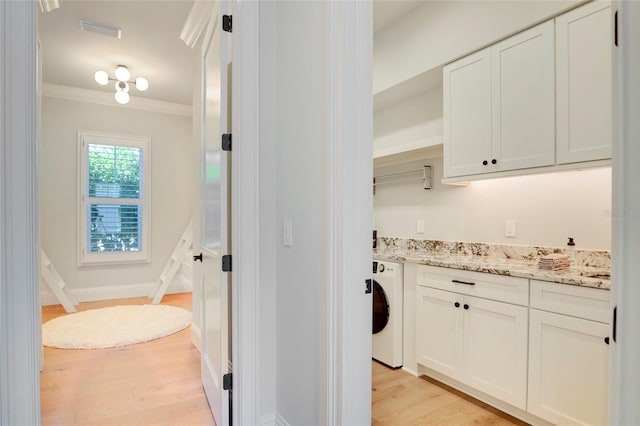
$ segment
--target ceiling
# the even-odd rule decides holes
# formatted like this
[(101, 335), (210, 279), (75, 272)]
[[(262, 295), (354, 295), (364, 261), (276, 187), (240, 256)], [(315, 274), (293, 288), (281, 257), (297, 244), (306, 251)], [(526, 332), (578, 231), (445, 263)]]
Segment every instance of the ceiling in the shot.
[[(43, 64), (43, 82), (106, 92), (111, 94), (115, 93), (113, 85), (99, 86), (94, 79), (95, 71), (105, 70), (112, 76), (116, 66), (122, 64), (128, 66), (133, 78), (141, 76), (149, 80), (149, 89), (145, 92), (139, 92), (132, 88), (130, 92), (132, 97), (140, 97), (191, 105), (193, 89), (193, 70), (195, 54), (178, 38), (194, 0), (60, 0), (60, 8), (39, 15), (39, 35), (42, 46)], [(421, 1), (393, 0), (374, 0), (374, 31), (378, 31), (392, 24), (419, 4)], [(118, 39), (80, 30), (79, 20), (85, 20), (117, 27), (122, 30), (122, 38)]]
[[(194, 0), (130, 1), (102, 0), (87, 1), (61, 0), (59, 9), (39, 14), (39, 35), (42, 47), (43, 82), (114, 93), (113, 83), (100, 87), (93, 78), (96, 70), (105, 70), (112, 76), (117, 64), (122, 64), (128, 67), (134, 79), (140, 75), (149, 81), (149, 89), (145, 92), (139, 92), (132, 88), (129, 95), (191, 105), (192, 101), (194, 52), (178, 38)], [(118, 39), (80, 30), (79, 23), (81, 19), (122, 28), (122, 38)]]
[(390, 25), (396, 21), (404, 15), (408, 14), (412, 9), (418, 6), (426, 0), (374, 0), (373, 4), (374, 18), (374, 34)]

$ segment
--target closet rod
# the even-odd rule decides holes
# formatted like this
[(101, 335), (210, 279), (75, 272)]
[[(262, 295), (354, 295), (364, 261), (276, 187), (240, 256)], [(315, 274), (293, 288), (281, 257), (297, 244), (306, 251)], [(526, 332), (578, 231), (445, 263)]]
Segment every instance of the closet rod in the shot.
[(382, 175), (374, 176), (376, 179), (389, 177), (407, 174), (420, 172), (424, 172), (424, 168), (419, 168), (421, 169), (417, 169), (399, 172), (386, 174)]
[(387, 184), (396, 183), (410, 182), (419, 181), (424, 181), (424, 178), (422, 177), (418, 177), (420, 178), (415, 178), (398, 180), (388, 181), (378, 182), (374, 182), (373, 184), (374, 186)]

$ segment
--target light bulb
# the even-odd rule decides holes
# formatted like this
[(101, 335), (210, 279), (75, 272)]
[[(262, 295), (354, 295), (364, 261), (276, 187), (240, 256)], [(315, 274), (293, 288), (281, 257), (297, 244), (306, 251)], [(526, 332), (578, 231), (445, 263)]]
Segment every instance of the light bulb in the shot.
[(136, 88), (140, 91), (145, 91), (147, 90), (149, 85), (147, 80), (146, 79), (142, 77), (138, 77), (137, 79), (136, 77), (135, 84)]
[(118, 65), (115, 72), (115, 75), (118, 80), (124, 82), (128, 81), (130, 77), (130, 73), (127, 68), (127, 67), (122, 65)]
[(118, 93), (120, 91), (127, 92), (129, 91), (129, 84), (125, 82), (119, 81), (118, 80), (115, 84), (115, 88)]
[(115, 93), (115, 100), (120, 104), (126, 104), (129, 102), (130, 98), (129, 94), (127, 92), (123, 91), (119, 91)]
[(97, 71), (94, 76), (96, 82), (100, 85), (107, 85), (109, 80), (108, 73), (104, 71)]

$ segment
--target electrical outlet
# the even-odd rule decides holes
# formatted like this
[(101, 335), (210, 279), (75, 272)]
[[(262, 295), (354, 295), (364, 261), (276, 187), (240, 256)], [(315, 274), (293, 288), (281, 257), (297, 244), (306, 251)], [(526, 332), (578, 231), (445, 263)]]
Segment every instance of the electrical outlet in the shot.
[(506, 220), (505, 221), (505, 237), (510, 238), (515, 238), (517, 234), (516, 229), (516, 220), (514, 219), (508, 219)]
[(417, 233), (420, 234), (424, 234), (424, 220), (422, 219), (418, 219), (417, 222)]

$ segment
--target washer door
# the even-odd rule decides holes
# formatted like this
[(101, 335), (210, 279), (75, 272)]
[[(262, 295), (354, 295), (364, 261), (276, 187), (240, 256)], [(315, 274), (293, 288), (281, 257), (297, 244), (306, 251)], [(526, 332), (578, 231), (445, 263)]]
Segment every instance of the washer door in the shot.
[(389, 321), (389, 305), (387, 296), (383, 288), (375, 279), (373, 282), (373, 302), (372, 325), (372, 334), (376, 334), (383, 330)]

